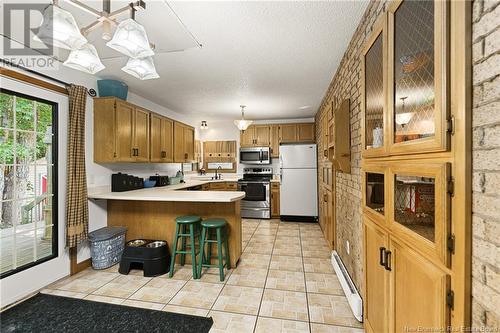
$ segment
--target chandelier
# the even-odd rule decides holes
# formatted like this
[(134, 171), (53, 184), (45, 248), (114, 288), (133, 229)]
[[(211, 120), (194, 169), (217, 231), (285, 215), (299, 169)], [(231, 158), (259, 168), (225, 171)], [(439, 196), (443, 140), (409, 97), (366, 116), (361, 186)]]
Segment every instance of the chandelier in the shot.
[(251, 125), (253, 121), (251, 120), (245, 120), (244, 117), (244, 108), (247, 106), (243, 105), (240, 105), (242, 117), (240, 120), (234, 120), (234, 124), (237, 126), (240, 131), (244, 131)]
[[(58, 6), (58, 0), (53, 0), (53, 3), (44, 10), (42, 22), (35, 37), (36, 40), (61, 48), (70, 50), (69, 56), (63, 64), (68, 67), (92, 74), (95, 74), (105, 68), (98, 55), (96, 48), (90, 44), (85, 36), (91, 31), (99, 27), (103, 29), (102, 38), (107, 41), (107, 46), (129, 57), (127, 64), (121, 70), (141, 80), (155, 79), (159, 77), (153, 62), (154, 45), (150, 43), (144, 27), (135, 21), (135, 11), (147, 8), (143, 0), (136, 1), (111, 13), (111, 0), (103, 0), (103, 11), (98, 11), (82, 2), (77, 0), (65, 0), (70, 4), (95, 16), (96, 20), (80, 30), (72, 14)], [(120, 22), (117, 21), (117, 17), (128, 12), (130, 17)], [(111, 36), (111, 26), (117, 26), (112, 38)]]

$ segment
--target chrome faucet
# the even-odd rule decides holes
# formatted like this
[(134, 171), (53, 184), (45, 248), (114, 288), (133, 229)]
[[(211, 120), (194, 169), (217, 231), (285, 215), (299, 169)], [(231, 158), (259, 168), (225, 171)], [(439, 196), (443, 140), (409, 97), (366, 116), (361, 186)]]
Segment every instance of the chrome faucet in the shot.
[(212, 178), (215, 180), (221, 179), (221, 175), (220, 173), (218, 174), (217, 170), (221, 169), (223, 168), (219, 165), (217, 168), (216, 170), (215, 168), (215, 176)]

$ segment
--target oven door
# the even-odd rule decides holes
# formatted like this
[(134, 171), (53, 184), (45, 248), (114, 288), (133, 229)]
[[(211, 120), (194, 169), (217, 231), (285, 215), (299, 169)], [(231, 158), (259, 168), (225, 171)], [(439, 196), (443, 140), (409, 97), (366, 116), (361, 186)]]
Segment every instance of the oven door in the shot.
[(267, 182), (258, 182), (244, 181), (242, 182), (238, 182), (238, 187), (239, 191), (245, 192), (245, 196), (242, 200), (241, 205), (242, 208), (270, 208), (270, 184)]

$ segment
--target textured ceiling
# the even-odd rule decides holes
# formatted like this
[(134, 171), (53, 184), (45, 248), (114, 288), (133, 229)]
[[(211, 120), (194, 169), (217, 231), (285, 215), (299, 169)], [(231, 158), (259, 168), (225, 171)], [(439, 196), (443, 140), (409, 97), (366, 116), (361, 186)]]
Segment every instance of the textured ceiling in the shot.
[[(119, 70), (126, 64), (126, 58), (106, 47), (100, 37), (100, 29), (88, 36), (97, 47), (106, 69), (97, 75), (103, 78), (115, 78), (125, 81), (133, 92), (180, 113), (207, 119), (234, 119), (239, 117), (239, 104), (247, 104), (246, 117), (252, 119), (272, 119), (310, 117), (315, 114), (334, 73), (369, 1), (314, 1), (298, 2), (268, 1), (256, 2), (252, 1), (190, 2), (178, 1), (168, 2), (188, 29), (204, 46), (200, 49), (180, 23), (163, 0), (148, 0), (146, 11), (137, 12), (137, 20), (146, 27), (150, 40), (156, 44), (158, 53), (155, 57), (156, 68), (162, 78), (156, 80), (140, 81)], [(62, 6), (74, 13), (81, 27), (88, 24), (93, 18), (63, 1)], [(112, 10), (129, 1), (112, 0)], [(101, 6), (100, 1), (84, 1), (97, 8)], [(163, 52), (187, 48), (184, 52)]]

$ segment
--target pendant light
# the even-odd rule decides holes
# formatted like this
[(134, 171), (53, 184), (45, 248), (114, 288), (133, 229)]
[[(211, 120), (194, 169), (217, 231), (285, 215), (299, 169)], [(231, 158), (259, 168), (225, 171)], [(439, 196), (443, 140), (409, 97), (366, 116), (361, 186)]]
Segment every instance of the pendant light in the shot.
[(118, 26), (111, 41), (106, 43), (107, 46), (134, 59), (149, 57), (154, 55), (154, 51), (152, 50), (144, 27), (131, 18), (129, 18), (121, 22)]
[(241, 109), (242, 117), (240, 120), (235, 120), (234, 123), (238, 128), (240, 131), (244, 131), (251, 125), (253, 121), (244, 119), (244, 108), (247, 106), (243, 105), (240, 105)]
[(49, 5), (45, 10), (43, 14), (43, 20), (37, 34), (33, 39), (61, 48), (71, 50), (75, 50), (80, 48), (84, 45), (88, 43), (87, 39), (82, 35), (76, 21), (71, 13), (55, 5)]
[(96, 48), (92, 45), (87, 43), (78, 50), (74, 50), (69, 54), (68, 58), (63, 64), (68, 67), (92, 74), (94, 74), (104, 69), (105, 67), (100, 60)]
[(155, 68), (152, 57), (145, 57), (147, 58), (138, 59), (130, 58), (127, 63), (122, 69), (125, 72), (142, 80), (146, 80), (160, 78)]
[(201, 121), (201, 125), (200, 128), (201, 130), (205, 130), (209, 128), (208, 127), (207, 121)]

